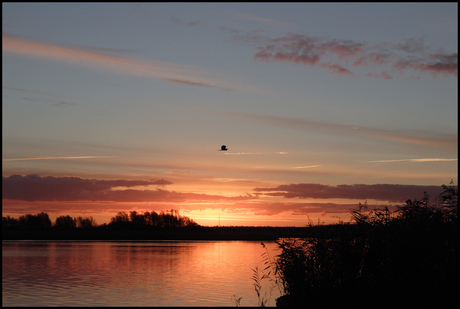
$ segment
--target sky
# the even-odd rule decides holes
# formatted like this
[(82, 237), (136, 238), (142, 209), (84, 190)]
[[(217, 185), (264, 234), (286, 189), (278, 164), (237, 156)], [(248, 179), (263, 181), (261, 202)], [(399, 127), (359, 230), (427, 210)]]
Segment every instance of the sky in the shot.
[[(458, 3), (427, 3), (2, 3), (2, 213), (15, 217), (29, 213), (47, 212), (52, 219), (62, 215), (93, 216), (98, 224), (107, 223), (120, 211), (161, 211), (173, 209), (205, 226), (299, 226), (350, 222), (350, 211), (366, 201), (370, 209), (403, 205), (407, 199), (421, 199), (426, 191), (433, 203), (444, 185), (458, 181)], [(228, 151), (218, 151), (226, 144)]]

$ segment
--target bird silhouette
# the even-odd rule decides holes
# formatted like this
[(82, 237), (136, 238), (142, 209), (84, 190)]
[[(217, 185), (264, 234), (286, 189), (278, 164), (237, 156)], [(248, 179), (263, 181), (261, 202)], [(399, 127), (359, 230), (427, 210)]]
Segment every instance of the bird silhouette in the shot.
[(218, 151), (227, 151), (228, 150), (226, 145), (222, 145), (220, 150)]

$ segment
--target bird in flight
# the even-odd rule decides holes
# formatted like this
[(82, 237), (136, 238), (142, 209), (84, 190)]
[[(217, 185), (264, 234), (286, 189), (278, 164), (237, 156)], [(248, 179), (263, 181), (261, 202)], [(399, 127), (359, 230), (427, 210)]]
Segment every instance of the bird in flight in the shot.
[(222, 145), (220, 150), (218, 151), (227, 151), (228, 150), (226, 145)]

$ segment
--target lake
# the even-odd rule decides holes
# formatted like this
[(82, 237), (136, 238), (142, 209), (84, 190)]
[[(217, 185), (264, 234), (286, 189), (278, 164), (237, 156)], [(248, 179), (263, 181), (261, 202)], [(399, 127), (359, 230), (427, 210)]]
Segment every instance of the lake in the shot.
[[(265, 251), (260, 241), (166, 241), (144, 242), (132, 241), (116, 242), (74, 241), (2, 241), (2, 306), (236, 306), (235, 298), (241, 298), (240, 306), (258, 306), (258, 298), (254, 289), (253, 272), (251, 268), (263, 269), (264, 264), (261, 256)], [(279, 291), (276, 287), (270, 292), (267, 279), (262, 292), (270, 301), (268, 306), (275, 306)], [(277, 254), (277, 243), (268, 240), (265, 244), (272, 258)]]

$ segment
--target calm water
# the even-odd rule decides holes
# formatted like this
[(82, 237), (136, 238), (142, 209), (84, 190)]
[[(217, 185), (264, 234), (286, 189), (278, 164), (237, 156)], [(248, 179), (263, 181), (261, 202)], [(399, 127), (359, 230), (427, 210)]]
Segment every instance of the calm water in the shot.
[[(2, 241), (2, 306), (236, 306), (233, 296), (242, 297), (240, 304), (244, 306), (257, 306), (258, 300), (253, 284), (251, 268), (264, 266), (261, 255), (265, 250), (259, 242), (246, 241), (130, 242), (80, 242), (22, 241), (8, 242)], [(265, 242), (272, 257), (276, 254), (276, 242)], [(276, 287), (271, 294), (269, 306), (274, 306), (279, 293)], [(265, 291), (270, 295), (268, 287)]]

